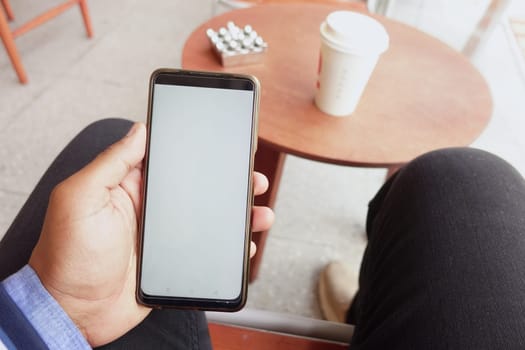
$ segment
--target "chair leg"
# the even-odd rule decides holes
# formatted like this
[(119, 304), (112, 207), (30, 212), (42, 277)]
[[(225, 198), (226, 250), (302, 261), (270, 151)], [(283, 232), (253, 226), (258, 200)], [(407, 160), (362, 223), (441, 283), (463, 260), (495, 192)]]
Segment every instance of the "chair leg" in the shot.
[(387, 17), (390, 16), (394, 3), (395, 0), (368, 0), (366, 1), (367, 5), (367, 8), (370, 13), (374, 13), (382, 15)]
[(90, 16), (89, 13), (86, 0), (79, 0), (79, 4), (83, 19), (86, 30), (87, 35), (89, 38), (93, 37), (93, 33)]
[(510, 2), (509, 0), (491, 0), (483, 16), (479, 22), (472, 35), (470, 36), (462, 50), (462, 53), (468, 57), (474, 57), (475, 55), (480, 49), (485, 42), (489, 33), (494, 29)]
[(8, 20), (10, 21), (14, 20), (14, 14), (10, 4), (9, 0), (1, 0), (1, 3), (6, 15)]
[(9, 57), (18, 77), (19, 81), (23, 84), (27, 83), (27, 77), (15, 44), (13, 36), (8, 24), (7, 19), (3, 12), (4, 11), (0, 11), (0, 36), (7, 51)]
[(391, 15), (392, 9), (394, 5), (395, 0), (367, 0), (366, 3), (369, 12), (371, 13), (375, 13), (388, 17)]

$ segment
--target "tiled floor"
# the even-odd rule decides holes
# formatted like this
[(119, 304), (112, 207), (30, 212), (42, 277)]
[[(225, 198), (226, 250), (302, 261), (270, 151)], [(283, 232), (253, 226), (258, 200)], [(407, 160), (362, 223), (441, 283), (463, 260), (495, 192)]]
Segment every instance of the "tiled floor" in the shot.
[[(153, 2), (133, 0), (89, 0), (96, 37), (90, 40), (86, 39), (79, 12), (74, 9), (18, 39), (17, 43), (30, 79), (28, 86), (19, 85), (4, 53), (0, 51), (0, 229), (3, 233), (36, 182), (56, 154), (78, 130), (90, 122), (103, 117), (123, 117), (139, 120), (145, 120), (148, 76), (153, 69), (162, 66), (179, 67), (182, 45), (192, 29), (212, 15), (212, 0), (160, 0)], [(381, 184), (385, 174), (383, 170), (347, 168), (317, 163), (288, 156), (276, 209), (277, 219), (269, 240), (260, 279), (250, 287), (249, 306), (316, 317), (320, 316), (315, 295), (316, 276), (324, 264), (333, 259), (342, 259), (351, 263), (357, 271), (365, 243), (364, 224), (367, 202)], [(524, 175), (525, 120), (521, 117), (525, 109), (525, 78), (521, 75), (503, 26), (498, 26), (473, 61), (487, 79), (494, 97), (494, 114), (490, 125), (474, 145), (493, 152), (512, 162)], [(397, 0), (393, 17), (433, 33), (457, 48), (461, 48), (487, 2), (483, 0), (455, 0)], [(43, 7), (58, 1), (17, 0), (12, 3), (19, 23), (36, 14)], [(525, 4), (520, 0), (514, 0), (508, 11), (513, 17), (525, 18)]]

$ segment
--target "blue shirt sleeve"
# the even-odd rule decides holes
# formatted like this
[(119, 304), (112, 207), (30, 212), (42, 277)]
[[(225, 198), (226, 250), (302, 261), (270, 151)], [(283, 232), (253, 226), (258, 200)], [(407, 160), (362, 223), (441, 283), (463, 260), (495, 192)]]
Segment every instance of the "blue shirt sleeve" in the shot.
[(29, 321), (17, 306), (6, 291), (2, 283), (0, 283), (0, 345), (0, 349), (17, 350), (27, 349), (36, 350), (49, 350), (48, 346), (45, 343)]
[(2, 284), (7, 293), (30, 322), (42, 339), (50, 349), (92, 349), (87, 342), (73, 322), (52, 296), (50, 295), (41, 283), (39, 278), (30, 266), (26, 265), (20, 270), (3, 281)]

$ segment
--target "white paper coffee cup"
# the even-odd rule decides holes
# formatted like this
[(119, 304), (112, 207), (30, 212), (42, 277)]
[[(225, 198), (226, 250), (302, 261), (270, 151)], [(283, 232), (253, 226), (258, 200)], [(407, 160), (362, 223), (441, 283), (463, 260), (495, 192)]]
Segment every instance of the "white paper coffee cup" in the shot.
[(383, 26), (377, 21), (369, 16), (349, 11), (337, 11), (328, 15), (325, 21), (321, 25), (320, 29), (321, 39), (321, 46), (319, 62), (319, 71), (315, 101), (319, 109), (328, 114), (335, 116), (346, 116), (353, 113), (381, 54), (389, 48), (389, 37)]

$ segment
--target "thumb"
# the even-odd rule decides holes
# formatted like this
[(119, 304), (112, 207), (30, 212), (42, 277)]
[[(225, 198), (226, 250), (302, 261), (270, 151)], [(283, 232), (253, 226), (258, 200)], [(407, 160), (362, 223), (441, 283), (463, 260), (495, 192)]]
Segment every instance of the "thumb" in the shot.
[(119, 185), (129, 172), (143, 160), (145, 152), (146, 142), (146, 126), (142, 123), (135, 123), (125, 137), (112, 145), (99, 155), (90, 163), (86, 167), (81, 170), (79, 175), (85, 179), (92, 185), (99, 187), (113, 188)]

